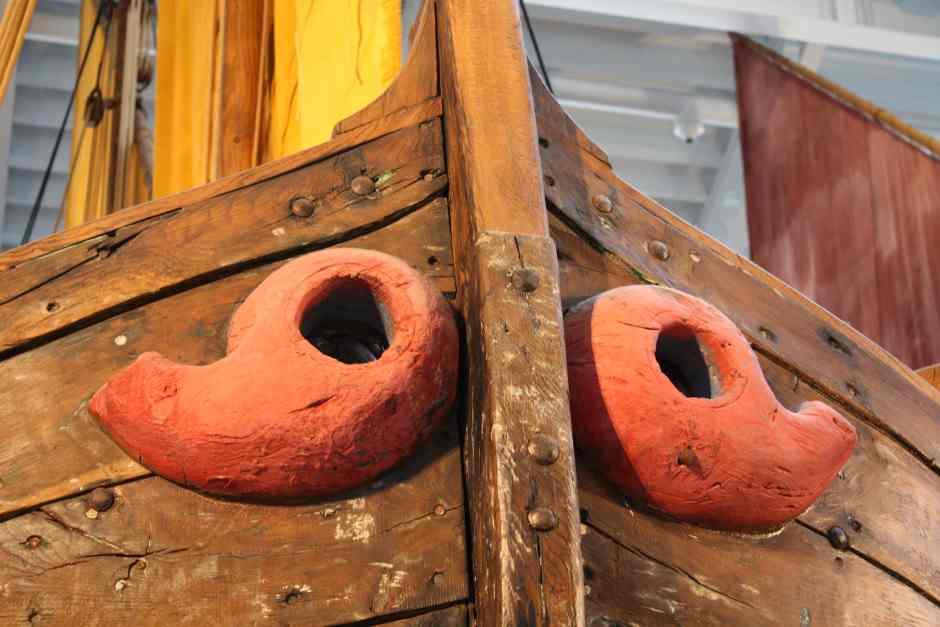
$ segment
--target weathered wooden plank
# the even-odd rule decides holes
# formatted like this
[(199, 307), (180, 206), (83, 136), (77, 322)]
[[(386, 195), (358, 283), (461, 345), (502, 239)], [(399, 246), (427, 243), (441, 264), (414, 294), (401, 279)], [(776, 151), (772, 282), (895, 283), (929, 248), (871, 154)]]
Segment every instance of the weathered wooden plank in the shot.
[[(151, 220), (143, 229), (140, 223), (119, 230), (94, 246), (98, 254), (91, 260), (84, 258), (72, 269), (63, 272), (58, 261), (51, 276), (44, 261), (56, 256), (39, 259), (4, 272), (4, 281), (18, 286), (18, 294), (0, 305), (6, 323), (0, 330), (0, 353), (86, 321), (111, 309), (152, 298), (182, 284), (204, 282), (260, 258), (288, 255), (292, 251), (335, 243), (388, 221), (440, 194), (446, 185), (440, 124), (436, 121), (399, 131), (324, 161)], [(351, 180), (365, 176), (378, 182), (373, 193), (361, 194), (352, 190)], [(298, 197), (304, 198), (312, 214), (297, 215), (291, 211)]]
[[(206, 364), (225, 356), (227, 322), (235, 309), (258, 284), (283, 263), (277, 261), (125, 312), (0, 363), (0, 462), (0, 519), (26, 509), (102, 485), (142, 476), (148, 471), (131, 460), (104, 434), (82, 404), (115, 372), (129, 364), (142, 352), (154, 349), (178, 363)], [(447, 202), (441, 198), (377, 231), (348, 240), (341, 245), (380, 250), (402, 258), (429, 275), (446, 294), (455, 292), (451, 254)]]
[(663, 520), (629, 509), (605, 482), (586, 468), (579, 468), (579, 497), (582, 509), (588, 625), (819, 625), (834, 626), (877, 625), (935, 625), (940, 619), (940, 607), (855, 553), (834, 550), (825, 537), (799, 524), (790, 524), (779, 534), (766, 538), (742, 537)]
[(58, 502), (0, 524), (0, 624), (36, 623), (58, 625), (233, 625), (334, 624), (374, 618), (466, 599), (468, 592), (461, 465), (456, 423), (453, 419), (414, 459), (361, 490), (306, 505), (281, 506), (210, 499), (154, 476), (113, 487), (114, 503), (108, 510), (90, 515), (87, 496)]
[[(801, 378), (848, 405), (877, 428), (893, 435), (936, 471), (940, 471), (940, 393), (873, 342), (762, 269), (725, 248), (615, 176), (612, 170), (592, 154), (578, 147), (577, 129), (539, 82), (533, 82), (540, 123), (543, 169), (549, 182), (545, 190), (554, 213), (594, 240), (595, 245), (620, 258), (645, 280), (681, 289), (709, 300), (735, 321), (759, 351), (800, 371)], [(647, 250), (653, 240), (665, 243), (666, 259), (657, 258)], [(609, 209), (599, 200), (601, 196), (610, 201)], [(595, 197), (603, 210), (595, 209)]]
[(436, 98), (402, 110), (364, 125), (330, 141), (294, 154), (212, 182), (200, 187), (131, 207), (96, 221), (60, 232), (0, 254), (0, 272), (32, 260), (107, 234), (120, 228), (195, 204), (275, 177), (326, 159), (391, 133), (427, 122), (441, 116), (443, 103)]
[(344, 134), (365, 124), (384, 117), (405, 108), (417, 105), (427, 100), (435, 98), (439, 95), (437, 34), (436, 29), (436, 8), (434, 0), (425, 0), (412, 28), (411, 47), (407, 62), (391, 85), (374, 101), (362, 109), (337, 123), (333, 132), (334, 137)]
[[(886, 571), (897, 573), (935, 600), (940, 601), (940, 554), (934, 540), (940, 536), (940, 522), (934, 514), (936, 503), (940, 502), (940, 481), (935, 474), (897, 442), (872, 427), (849, 407), (836, 405), (852, 423), (858, 433), (858, 445), (837, 479), (810, 510), (798, 517), (801, 523), (821, 534), (836, 526), (841, 527), (849, 538), (853, 549)], [(571, 304), (613, 287), (641, 283), (640, 278), (623, 270), (610, 256), (588, 246), (554, 217), (551, 232), (557, 243), (563, 280), (562, 300)], [(793, 411), (808, 400), (834, 401), (822, 396), (795, 373), (762, 355), (758, 355), (764, 374), (781, 403)]]
[(448, 173), (459, 302), (466, 322), (469, 373), (465, 451), (471, 525), (477, 622), (482, 625), (582, 625), (584, 614), (573, 459), (555, 249), (548, 232), (531, 96), (516, 2), (478, 3), (465, 0), (438, 2), (441, 86), (444, 101)]

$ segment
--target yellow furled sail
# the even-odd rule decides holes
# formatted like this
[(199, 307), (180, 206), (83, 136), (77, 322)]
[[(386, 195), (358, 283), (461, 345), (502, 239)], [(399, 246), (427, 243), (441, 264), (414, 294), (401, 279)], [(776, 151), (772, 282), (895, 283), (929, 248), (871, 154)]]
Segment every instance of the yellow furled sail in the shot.
[(326, 141), (331, 137), (333, 127), (338, 121), (362, 108), (381, 94), (396, 76), (400, 68), (401, 32), (401, 0), (274, 0), (274, 74), (271, 86), (271, 112), (267, 158), (277, 158)]
[(216, 148), (213, 135), (218, 124), (218, 108), (216, 102), (221, 12), (219, 0), (162, 0), (159, 5), (159, 15), (157, 31), (156, 108), (154, 131), (154, 154), (153, 197), (157, 198), (207, 183), (216, 177)]
[[(262, 161), (275, 159), (329, 140), (335, 123), (376, 99), (398, 75), (401, 58), (401, 0), (246, 0), (269, 3), (264, 12), (269, 21), (252, 36), (269, 43), (262, 57), (261, 97), (264, 102), (256, 136), (266, 138), (259, 150)], [(218, 176), (220, 99), (230, 92), (221, 79), (222, 40), (228, 45), (238, 45), (238, 39), (224, 39), (226, 3), (219, 0), (205, 1), (161, 0), (158, 25), (154, 184), (154, 198), (204, 184)], [(239, 80), (238, 71), (225, 71), (225, 81)]]

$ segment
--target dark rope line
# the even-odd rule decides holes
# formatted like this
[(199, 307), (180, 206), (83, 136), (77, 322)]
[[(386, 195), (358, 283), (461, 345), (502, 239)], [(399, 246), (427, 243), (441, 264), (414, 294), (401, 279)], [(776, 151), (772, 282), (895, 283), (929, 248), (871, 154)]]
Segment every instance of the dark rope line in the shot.
[(542, 76), (550, 92), (554, 95), (554, 90), (541, 53), (539, 43), (531, 24), (530, 20), (524, 0), (520, 0), (520, 5), (524, 21), (528, 32), (532, 41), (534, 49)]
[[(38, 191), (36, 200), (29, 216), (24, 234), (21, 241), (21, 245), (30, 241), (52, 171), (75, 99), (81, 77), (86, 65), (102, 18), (111, 3), (105, 1), (100, 3), (91, 35), (83, 55), (66, 110), (59, 128), (56, 140)], [(109, 10), (105, 36), (110, 26), (112, 14)]]

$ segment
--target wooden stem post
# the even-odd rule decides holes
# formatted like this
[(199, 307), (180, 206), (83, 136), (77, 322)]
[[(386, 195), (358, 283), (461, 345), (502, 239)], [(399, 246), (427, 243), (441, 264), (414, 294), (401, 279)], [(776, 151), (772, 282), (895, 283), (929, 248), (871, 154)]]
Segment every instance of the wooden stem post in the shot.
[(556, 254), (548, 229), (536, 127), (517, 4), (512, 0), (477, 3), (470, 0), (441, 0), (439, 19), (440, 72), (444, 105), (452, 227), (459, 300), (466, 321), (469, 370), (465, 454), (472, 537), (477, 619), (479, 625), (582, 625), (584, 613), (580, 538)]

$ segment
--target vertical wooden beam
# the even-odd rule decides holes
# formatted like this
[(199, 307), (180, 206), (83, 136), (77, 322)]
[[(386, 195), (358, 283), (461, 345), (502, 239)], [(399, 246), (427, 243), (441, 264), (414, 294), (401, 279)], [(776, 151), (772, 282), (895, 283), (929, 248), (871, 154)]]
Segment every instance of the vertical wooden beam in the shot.
[(262, 50), (266, 39), (264, 35), (267, 0), (244, 0), (227, 4), (224, 17), (222, 55), (222, 80), (220, 156), (220, 175), (225, 176), (239, 172), (257, 165), (256, 126), (260, 121), (257, 114), (261, 103), (258, 92), (261, 86)]
[(582, 625), (584, 619), (580, 538), (556, 254), (548, 231), (536, 127), (517, 4), (514, 0), (480, 3), (470, 0), (441, 0), (439, 18), (440, 69), (444, 106), (453, 237), (459, 298), (467, 329), (469, 376), (465, 454), (472, 536), (477, 623), (481, 625)]
[(6, 241), (10, 242), (11, 247), (17, 245), (22, 234), (7, 234), (4, 225), (7, 200), (7, 187), (9, 171), (9, 160), (12, 135), (13, 117), (15, 109), (16, 83), (16, 72), (14, 71), (9, 83), (7, 91), (0, 105), (0, 157), (4, 164), (0, 169), (0, 250), (6, 248)]
[(116, 17), (120, 19), (117, 25), (120, 33), (118, 50), (116, 55), (117, 63), (116, 75), (119, 86), (119, 98), (117, 103), (115, 136), (116, 148), (113, 164), (113, 200), (108, 212), (115, 211), (133, 203), (127, 188), (129, 179), (133, 176), (131, 153), (136, 115), (138, 60), (140, 51), (141, 35), (142, 0), (128, 0)]

